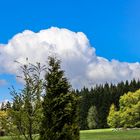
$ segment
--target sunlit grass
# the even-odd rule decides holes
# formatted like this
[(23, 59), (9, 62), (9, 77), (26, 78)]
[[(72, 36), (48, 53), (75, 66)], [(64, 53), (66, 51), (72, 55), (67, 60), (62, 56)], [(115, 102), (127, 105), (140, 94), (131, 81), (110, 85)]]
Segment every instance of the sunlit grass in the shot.
[(98, 129), (94, 130), (89, 130), (81, 131), (80, 134), (80, 140), (140, 140), (140, 130), (117, 130), (117, 131), (114, 129)]
[[(80, 131), (80, 140), (140, 140), (140, 129), (136, 130), (117, 130), (117, 131), (114, 129), (98, 129), (94, 130), (84, 130)], [(0, 137), (0, 140), (9, 140), (11, 139), (10, 135), (9, 137), (5, 136), (6, 137)]]

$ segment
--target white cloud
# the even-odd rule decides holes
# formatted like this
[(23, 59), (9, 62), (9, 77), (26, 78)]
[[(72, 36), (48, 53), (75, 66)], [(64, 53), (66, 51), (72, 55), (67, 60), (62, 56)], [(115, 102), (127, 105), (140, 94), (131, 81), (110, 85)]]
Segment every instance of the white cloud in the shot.
[(62, 61), (62, 67), (66, 72), (66, 74), (72, 83), (73, 87), (79, 88), (85, 86), (91, 87), (95, 84), (100, 83), (111, 82), (116, 83), (122, 80), (130, 80), (134, 78), (140, 78), (140, 63), (132, 63), (120, 62), (116, 60), (109, 61), (104, 58), (96, 56), (95, 48), (91, 46), (88, 39), (84, 33), (80, 32), (76, 33), (66, 29), (61, 29), (53, 27), (52, 28), (41, 31), (37, 33), (27, 30), (14, 36), (6, 45), (0, 44), (0, 72), (10, 73), (15, 74), (19, 73), (19, 69), (14, 60), (24, 63), (27, 56), (32, 63), (39, 62), (46, 62), (48, 55), (52, 54), (56, 54)]

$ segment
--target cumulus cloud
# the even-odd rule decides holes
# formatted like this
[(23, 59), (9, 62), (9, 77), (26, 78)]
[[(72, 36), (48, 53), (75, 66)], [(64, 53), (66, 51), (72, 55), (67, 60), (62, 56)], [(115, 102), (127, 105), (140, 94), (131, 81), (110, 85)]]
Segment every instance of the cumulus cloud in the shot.
[(39, 62), (45, 63), (47, 61), (47, 57), (54, 54), (58, 56), (62, 61), (62, 68), (65, 70), (66, 74), (74, 88), (80, 88), (84, 86), (90, 87), (96, 84), (102, 83), (109, 82), (117, 83), (123, 80), (130, 80), (134, 78), (140, 78), (140, 63), (134, 63), (120, 62), (116, 60), (110, 61), (104, 58), (97, 56), (96, 52), (94, 47), (92, 47), (88, 39), (84, 33), (80, 32), (73, 32), (67, 29), (62, 29), (54, 27), (35, 33), (31, 31), (27, 30), (21, 33), (17, 34), (6, 44), (0, 44), (0, 72), (15, 74), (19, 73), (19, 68), (15, 62), (14, 64), (14, 59), (20, 62), (25, 63), (27, 56), (32, 63)]

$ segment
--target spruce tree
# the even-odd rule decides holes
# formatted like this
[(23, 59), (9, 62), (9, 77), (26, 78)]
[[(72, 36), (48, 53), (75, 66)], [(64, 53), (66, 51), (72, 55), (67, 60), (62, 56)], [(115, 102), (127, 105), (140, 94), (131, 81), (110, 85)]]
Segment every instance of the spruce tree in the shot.
[(67, 79), (64, 75), (64, 71), (60, 69), (60, 61), (55, 58), (51, 57), (49, 57), (49, 66), (48, 71), (45, 78), (46, 79), (46, 83), (45, 87), (46, 89), (46, 93), (44, 97), (43, 109), (43, 113), (44, 117), (43, 117), (40, 135), (40, 140), (79, 140), (79, 136), (78, 117), (77, 107), (78, 102), (78, 98), (76, 94), (71, 91), (71, 87)]

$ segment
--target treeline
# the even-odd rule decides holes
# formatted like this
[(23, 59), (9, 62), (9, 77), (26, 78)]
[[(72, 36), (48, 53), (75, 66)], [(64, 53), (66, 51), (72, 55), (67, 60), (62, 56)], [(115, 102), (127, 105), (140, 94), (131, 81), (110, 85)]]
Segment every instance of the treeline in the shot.
[[(137, 82), (134, 78), (133, 80), (129, 82), (127, 81), (125, 82), (121, 82), (115, 85), (116, 84), (109, 84), (107, 83), (103, 85), (97, 85), (96, 87), (89, 89), (84, 87), (83, 89), (75, 91), (78, 96), (80, 97), (79, 108), (79, 125), (81, 130), (88, 129), (89, 129), (88, 115), (90, 111), (90, 108), (94, 107), (93, 115), (96, 114), (96, 122), (97, 124), (92, 128), (105, 128), (109, 127), (107, 123), (107, 118), (109, 114), (109, 110), (112, 104), (114, 104), (117, 110), (119, 110), (119, 102), (120, 96), (121, 96), (130, 91), (133, 92), (134, 92), (139, 89), (140, 89), (140, 83), (139, 79)], [(5, 103), (2, 103), (0, 109), (2, 111), (9, 109), (13, 105), (9, 102)], [(94, 118), (91, 115), (92, 119)], [(92, 121), (91, 123), (93, 123)]]
[(130, 91), (133, 92), (139, 89), (140, 89), (140, 83), (139, 79), (137, 82), (135, 79), (130, 82), (126, 81), (127, 82), (121, 82), (115, 85), (116, 84), (109, 84), (107, 83), (103, 85), (98, 85), (94, 88), (89, 89), (84, 87), (82, 90), (76, 90), (76, 92), (80, 97), (80, 105), (79, 103), (80, 112), (79, 110), (80, 122), (79, 120), (80, 129), (89, 129), (88, 125), (87, 116), (88, 118), (88, 113), (91, 107), (94, 106), (97, 110), (97, 116), (96, 120), (98, 120), (97, 123), (96, 128), (105, 128), (109, 127), (107, 123), (107, 119), (109, 112), (109, 111), (111, 104), (114, 104), (116, 107), (118, 111), (119, 109), (119, 102), (120, 96), (121, 96)]

